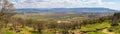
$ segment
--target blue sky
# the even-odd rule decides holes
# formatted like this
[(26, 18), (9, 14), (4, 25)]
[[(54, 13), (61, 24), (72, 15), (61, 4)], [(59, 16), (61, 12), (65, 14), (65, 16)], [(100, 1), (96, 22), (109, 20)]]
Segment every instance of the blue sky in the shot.
[(120, 0), (12, 0), (13, 4), (14, 3), (16, 8), (77, 8), (90, 7), (100, 7), (109, 8), (117, 10), (120, 10), (120, 6), (119, 8), (120, 4)]

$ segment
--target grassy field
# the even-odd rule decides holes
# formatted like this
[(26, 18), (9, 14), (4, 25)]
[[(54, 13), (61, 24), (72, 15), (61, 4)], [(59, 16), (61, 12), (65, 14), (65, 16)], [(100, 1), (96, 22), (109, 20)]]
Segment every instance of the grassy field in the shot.
[[(110, 23), (108, 22), (101, 22), (103, 23), (90, 24), (82, 26), (80, 30), (85, 31), (90, 31), (85, 33), (90, 34), (108, 34), (103, 31), (104, 29), (96, 31), (97, 27), (99, 29), (103, 28), (107, 27), (110, 28)], [(22, 29), (22, 31), (18, 33), (17, 34), (37, 34), (37, 32), (33, 31), (33, 29), (29, 27), (25, 27), (20, 29)], [(51, 32), (46, 31), (48, 30), (43, 30), (43, 33), (46, 34), (55, 34)], [(5, 34), (15, 34), (14, 32), (10, 31), (5, 31)], [(4, 30), (8, 30), (6, 29), (8, 28), (4, 29)], [(108, 28), (106, 28), (106, 29), (107, 29)]]
[(96, 28), (101, 28), (110, 27), (110, 23), (108, 22), (105, 22), (101, 23), (91, 24), (85, 25), (80, 28), (83, 30), (94, 30)]

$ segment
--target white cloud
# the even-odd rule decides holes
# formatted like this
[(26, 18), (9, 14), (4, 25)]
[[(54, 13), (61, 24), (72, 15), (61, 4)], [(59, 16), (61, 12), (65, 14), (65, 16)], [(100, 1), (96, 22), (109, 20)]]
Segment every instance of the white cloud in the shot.
[[(41, 8), (41, 7), (45, 8), (52, 7), (50, 8), (54, 7), (52, 8), (56, 7), (54, 8), (59, 7), (70, 7), (68, 6), (73, 7), (78, 7), (79, 5), (79, 7), (83, 5), (84, 6), (90, 6), (94, 5), (92, 6), (97, 5), (101, 5), (101, 3), (102, 5), (101, 0), (86, 0), (86, 2), (82, 0), (41, 0), (41, 2), (39, 2), (36, 0), (20, 0), (18, 4), (15, 5), (18, 6), (18, 5), (21, 6), (26, 6), (24, 7), (29, 6), (27, 7), (32, 6), (30, 7), (34, 6), (33, 7), (35, 6)], [(27, 3), (28, 2), (30, 3)]]
[[(103, 2), (103, 0), (17, 0), (20, 2), (16, 2), (15, 5), (17, 8), (72, 8), (85, 7), (103, 7), (114, 8), (119, 9), (117, 8), (116, 7), (117, 6), (119, 6), (114, 2)], [(114, 7), (109, 5), (114, 5), (116, 6)]]
[(109, 2), (104, 5), (102, 6), (104, 7), (113, 9), (118, 10), (120, 10), (120, 6), (119, 8), (120, 4), (118, 4), (113, 2)]

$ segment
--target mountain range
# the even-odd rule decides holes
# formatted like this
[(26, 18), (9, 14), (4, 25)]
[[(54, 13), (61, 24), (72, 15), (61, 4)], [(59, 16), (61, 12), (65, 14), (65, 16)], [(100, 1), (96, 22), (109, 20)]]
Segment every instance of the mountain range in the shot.
[(107, 8), (19, 8), (21, 9), (16, 9), (16, 11), (23, 12), (65, 12), (69, 11), (76, 12), (120, 12), (119, 10), (115, 10)]

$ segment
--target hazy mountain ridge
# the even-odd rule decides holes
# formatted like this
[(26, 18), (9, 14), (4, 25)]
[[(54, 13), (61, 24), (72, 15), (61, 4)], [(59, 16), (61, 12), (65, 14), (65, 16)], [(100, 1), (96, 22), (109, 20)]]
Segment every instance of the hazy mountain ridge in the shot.
[(64, 12), (68, 11), (81, 12), (120, 12), (119, 10), (115, 10), (107, 8), (53, 8), (49, 9), (45, 8), (47, 9), (43, 8), (45, 9), (39, 8), (23, 8), (19, 9), (16, 9), (16, 11), (25, 12)]

